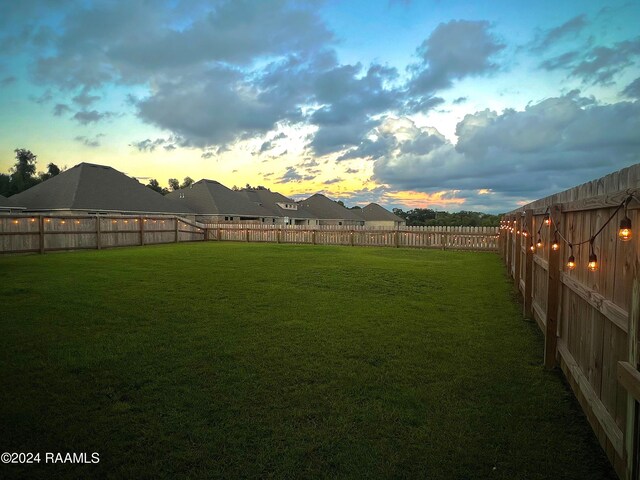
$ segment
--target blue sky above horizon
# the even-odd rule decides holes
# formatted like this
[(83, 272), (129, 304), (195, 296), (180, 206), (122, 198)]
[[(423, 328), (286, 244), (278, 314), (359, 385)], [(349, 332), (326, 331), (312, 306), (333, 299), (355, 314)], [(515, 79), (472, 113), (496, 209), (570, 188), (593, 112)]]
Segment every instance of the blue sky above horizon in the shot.
[(139, 179), (157, 178), (164, 186), (170, 177), (214, 178), (227, 185), (262, 185), (298, 198), (317, 191), (354, 205), (373, 201), (391, 207), (500, 212), (640, 161), (640, 1), (488, 2), (456, 1), (321, 1), (251, 0), (92, 1), (25, 0), (0, 4), (0, 171), (6, 172), (14, 162), (13, 149), (26, 147), (37, 154), (41, 171), (50, 162), (69, 167), (84, 161), (109, 165)]

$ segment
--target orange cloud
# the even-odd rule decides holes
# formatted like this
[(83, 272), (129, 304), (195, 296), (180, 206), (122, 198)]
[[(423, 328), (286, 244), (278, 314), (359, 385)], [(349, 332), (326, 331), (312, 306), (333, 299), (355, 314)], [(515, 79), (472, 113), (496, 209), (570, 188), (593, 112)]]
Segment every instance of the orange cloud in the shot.
[(459, 192), (456, 190), (444, 191), (430, 193), (410, 191), (386, 192), (383, 196), (384, 201), (388, 203), (395, 203), (404, 205), (413, 208), (445, 208), (452, 205), (462, 205), (467, 199), (454, 196)]

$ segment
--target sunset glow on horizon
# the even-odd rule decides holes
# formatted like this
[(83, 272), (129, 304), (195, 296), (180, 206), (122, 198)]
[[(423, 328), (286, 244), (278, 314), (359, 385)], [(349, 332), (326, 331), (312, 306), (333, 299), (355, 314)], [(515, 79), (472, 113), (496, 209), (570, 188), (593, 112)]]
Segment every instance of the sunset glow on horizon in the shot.
[(224, 1), (178, 0), (149, 3), (144, 1), (68, 1), (24, 0), (0, 5), (0, 172), (6, 173), (14, 165), (14, 148), (26, 148), (37, 154), (39, 171), (49, 163), (70, 167), (84, 161), (113, 167), (145, 183), (153, 177), (166, 187), (168, 178), (214, 179), (228, 186), (261, 185), (297, 199), (319, 192), (352, 206), (376, 202), (388, 208), (434, 208), (440, 210), (472, 210), (497, 213), (640, 162), (640, 4), (636, 2), (567, 2), (375, 1)]

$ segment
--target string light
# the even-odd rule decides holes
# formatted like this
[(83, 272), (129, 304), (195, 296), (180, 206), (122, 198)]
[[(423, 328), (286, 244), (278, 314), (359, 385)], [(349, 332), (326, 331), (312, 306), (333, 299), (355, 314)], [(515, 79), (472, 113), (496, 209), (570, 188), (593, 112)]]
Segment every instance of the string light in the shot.
[(559, 244), (557, 236), (557, 230), (554, 234), (554, 240), (551, 246), (552, 250), (554, 251), (558, 251), (559, 249)]
[(571, 270), (575, 269), (576, 265), (575, 258), (573, 252), (573, 245), (569, 243), (570, 251), (570, 255), (569, 257), (566, 265), (569, 270)]
[(599, 266), (598, 264), (598, 260), (594, 250), (593, 242), (594, 238), (593, 237), (590, 241), (590, 252), (588, 265), (587, 267), (589, 271), (593, 272), (597, 271)]
[(551, 222), (550, 216), (549, 214), (545, 214), (544, 223), (544, 225), (549, 226), (550, 226)]
[(531, 252), (535, 252), (535, 247), (533, 243), (532, 243), (529, 248)]
[(541, 239), (539, 236), (536, 243), (536, 247), (538, 248), (542, 248), (543, 244)]
[(630, 195), (625, 202), (624, 211), (624, 217), (620, 224), (618, 235), (619, 239), (624, 242), (628, 242), (632, 239), (631, 220), (627, 214), (627, 209), (628, 205), (632, 198)]
[(528, 231), (525, 229), (523, 229), (522, 234), (525, 237), (529, 236), (528, 235)]

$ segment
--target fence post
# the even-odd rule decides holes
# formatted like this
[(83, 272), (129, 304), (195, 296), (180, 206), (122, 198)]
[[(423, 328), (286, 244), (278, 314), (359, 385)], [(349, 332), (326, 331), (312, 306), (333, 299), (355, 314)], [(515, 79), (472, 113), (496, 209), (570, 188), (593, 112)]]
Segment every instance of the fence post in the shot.
[(140, 235), (140, 245), (143, 246), (144, 246), (144, 220), (142, 216), (141, 215), (138, 219), (139, 223)]
[[(627, 392), (627, 402), (625, 432), (625, 437), (624, 441), (626, 458), (626, 477), (630, 480), (636, 480), (640, 477), (640, 404), (628, 390)], [(629, 310), (628, 339), (628, 362), (633, 369), (640, 369), (640, 352), (638, 348), (640, 332), (640, 262), (636, 259), (633, 265), (633, 277), (631, 303)], [(622, 362), (619, 362), (617, 367), (620, 372)]]
[(281, 229), (279, 228), (277, 228), (277, 236), (276, 234), (277, 243), (280, 244), (281, 242)]
[(175, 218), (174, 216), (175, 226), (175, 243), (178, 243), (179, 241), (179, 221), (177, 215)]
[[(556, 365), (557, 347), (558, 305), (559, 307), (560, 271), (560, 251), (555, 251), (549, 247), (548, 276), (547, 301), (545, 335), (545, 340), (544, 363), (546, 369), (553, 369)], [(550, 209), (550, 213), (555, 222), (561, 219), (561, 209), (559, 204), (553, 204)]]
[(510, 279), (512, 275), (511, 271), (512, 263), (513, 257), (512, 259), (513, 247), (513, 238), (511, 230), (513, 226), (512, 218), (513, 217), (509, 216), (507, 222), (508, 220), (508, 227), (506, 231), (506, 257), (507, 269)]
[(525, 318), (532, 318), (532, 296), (533, 274), (533, 252), (529, 246), (533, 245), (534, 240), (532, 232), (533, 228), (533, 212), (530, 208), (525, 211), (525, 218), (524, 227), (527, 231), (528, 237), (524, 237), (526, 257), (525, 258), (525, 267), (524, 280), (525, 284), (524, 293), (524, 307), (523, 314)]
[(519, 211), (516, 215), (515, 238), (515, 247), (514, 270), (514, 281), (516, 288), (516, 290), (519, 294), (520, 290), (521, 266), (522, 248), (522, 217)]
[(312, 244), (315, 245), (316, 245), (316, 231), (314, 230), (312, 230)]
[(353, 246), (354, 246), (354, 235), (353, 230), (350, 230), (350, 245)]
[(249, 229), (247, 226), (247, 229), (245, 231), (245, 238), (246, 242), (249, 242), (250, 241), (249, 236)]
[(441, 237), (442, 245), (442, 250), (446, 250), (447, 243), (448, 239), (448, 237), (447, 233), (442, 233)]
[(395, 247), (398, 248), (399, 248), (399, 231), (397, 230), (396, 229), (394, 237)]
[(41, 214), (39, 217), (39, 253), (44, 255), (45, 251), (45, 247), (44, 222), (44, 218)]
[(102, 247), (101, 242), (101, 221), (100, 217), (97, 213), (95, 216), (96, 224), (96, 239), (97, 247), (96, 247), (99, 251)]

